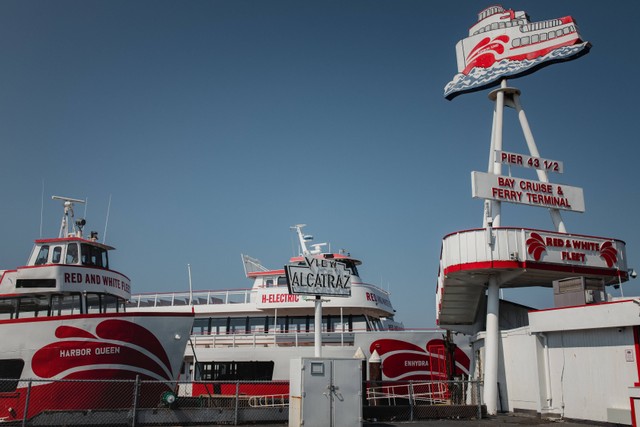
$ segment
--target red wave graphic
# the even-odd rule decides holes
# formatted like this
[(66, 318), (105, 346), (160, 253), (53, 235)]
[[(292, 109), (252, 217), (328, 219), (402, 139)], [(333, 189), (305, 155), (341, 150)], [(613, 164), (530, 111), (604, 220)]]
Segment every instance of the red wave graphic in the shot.
[[(116, 371), (134, 371), (138, 369), (143, 369), (155, 374), (161, 378), (170, 380), (172, 373), (171, 365), (167, 354), (159, 340), (147, 329), (134, 323), (117, 319), (109, 319), (103, 321), (96, 326), (96, 336), (85, 330), (76, 327), (63, 325), (58, 327), (55, 332), (55, 337), (64, 340), (49, 344), (36, 351), (32, 359), (32, 368), (34, 373), (43, 378), (51, 378), (73, 368), (94, 366), (65, 376), (76, 378), (82, 377), (96, 378), (95, 374), (99, 371), (111, 372)], [(137, 346), (148, 351), (160, 360), (160, 363), (130, 345)], [(125, 367), (113, 368), (100, 368), (95, 365), (120, 365)], [(103, 340), (112, 340), (124, 343), (107, 342)]]
[(386, 376), (392, 378), (396, 378), (400, 376), (412, 372), (416, 373), (411, 376), (412, 379), (429, 379), (431, 370), (430, 357), (427, 353), (423, 351), (422, 354), (408, 353), (396, 353), (385, 358), (383, 364), (383, 371)]
[(612, 242), (607, 241), (602, 244), (600, 248), (600, 256), (604, 259), (606, 263), (609, 268), (613, 267), (617, 261), (617, 256), (618, 252), (613, 246)]
[[(69, 369), (85, 366), (106, 365), (123, 365), (147, 370), (156, 374), (161, 378), (170, 379), (164, 369), (154, 360), (135, 349), (120, 345), (98, 341), (74, 341), (73, 340), (50, 344), (38, 350), (34, 355), (32, 361), (32, 368), (35, 374), (43, 378), (51, 378)], [(90, 376), (94, 378), (92, 369)], [(75, 373), (76, 379), (79, 374)]]
[(527, 249), (528, 253), (532, 255), (535, 261), (539, 261), (542, 255), (546, 250), (546, 245), (543, 238), (537, 233), (533, 232), (530, 234), (530, 238), (526, 240)]
[(55, 332), (55, 336), (60, 339), (69, 338), (82, 338), (97, 339), (94, 335), (82, 329), (76, 327), (68, 326), (63, 326), (58, 327)]
[(414, 344), (394, 339), (381, 339), (374, 342), (370, 345), (370, 350), (371, 354), (375, 349), (380, 356), (393, 351), (404, 350), (409, 350), (421, 352), (425, 352), (422, 348)]
[(96, 333), (100, 338), (125, 342), (140, 346), (146, 349), (157, 357), (170, 369), (170, 364), (169, 359), (162, 345), (153, 333), (145, 328), (137, 324), (130, 322), (117, 319), (110, 319), (102, 322), (96, 327)]
[(494, 64), (496, 60), (496, 54), (501, 55), (505, 52), (505, 43), (509, 42), (509, 37), (505, 35), (501, 35), (491, 39), (488, 37), (483, 38), (468, 54), (466, 60), (467, 64), (462, 74), (467, 74), (473, 67), (487, 68)]
[[(370, 346), (370, 352), (376, 350), (383, 360), (382, 369), (385, 376), (389, 378), (400, 378), (408, 380), (427, 380), (445, 377), (447, 373), (445, 355), (445, 341), (441, 339), (429, 340), (424, 349), (412, 343), (394, 339), (382, 339), (373, 342)], [(455, 365), (453, 369), (453, 375), (468, 375), (470, 364), (470, 359), (460, 348), (456, 347), (454, 353)]]

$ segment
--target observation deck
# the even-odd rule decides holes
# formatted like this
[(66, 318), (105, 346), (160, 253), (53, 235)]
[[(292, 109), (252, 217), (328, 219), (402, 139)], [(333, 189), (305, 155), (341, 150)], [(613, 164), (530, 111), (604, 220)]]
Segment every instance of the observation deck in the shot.
[(510, 288), (534, 286), (553, 287), (553, 281), (578, 276), (601, 279), (605, 285), (619, 284), (628, 280), (628, 274), (625, 243), (617, 239), (523, 228), (501, 227), (457, 231), (444, 237), (442, 244), (436, 302), (438, 325), (468, 325), (474, 322), (490, 276), (495, 276), (501, 288)]

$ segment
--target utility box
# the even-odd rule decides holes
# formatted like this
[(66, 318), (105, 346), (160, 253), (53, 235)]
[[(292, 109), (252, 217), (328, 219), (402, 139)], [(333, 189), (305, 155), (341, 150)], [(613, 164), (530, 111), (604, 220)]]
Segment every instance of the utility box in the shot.
[(554, 301), (555, 307), (559, 307), (576, 306), (595, 303), (606, 302), (606, 298), (605, 287), (603, 279), (598, 278), (580, 277), (572, 277), (553, 281), (554, 295)]
[(358, 359), (312, 358), (299, 358), (290, 360), (290, 369), (289, 427), (362, 427), (362, 361)]

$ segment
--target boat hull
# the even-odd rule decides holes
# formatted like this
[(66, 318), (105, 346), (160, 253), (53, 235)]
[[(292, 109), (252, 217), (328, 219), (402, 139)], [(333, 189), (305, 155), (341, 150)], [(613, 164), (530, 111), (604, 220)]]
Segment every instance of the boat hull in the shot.
[(28, 400), (27, 418), (31, 418), (46, 410), (110, 409), (131, 407), (135, 381), (155, 380), (145, 385), (139, 405), (158, 405), (162, 392), (175, 388), (193, 320), (193, 314), (114, 313), (110, 314), (91, 314), (17, 319), (0, 321), (0, 335), (3, 345), (0, 349), (0, 366), (12, 381), (3, 381), (0, 396), (0, 419), (7, 421), (21, 419), (25, 414), (25, 405)]
[[(335, 358), (352, 358), (360, 352), (368, 361), (375, 350), (381, 358), (381, 381), (418, 381), (445, 380), (455, 376), (468, 376), (470, 364), (467, 338), (456, 339), (455, 346), (448, 348), (444, 341), (445, 330), (416, 330), (414, 331), (396, 331), (358, 332), (345, 334), (342, 342), (335, 338), (341, 334), (332, 334), (333, 344), (322, 346), (322, 357)], [(291, 359), (303, 357), (314, 357), (314, 344), (300, 336), (295, 346), (292, 340), (289, 345), (213, 346), (205, 343), (201, 337), (194, 337), (194, 342), (202, 344), (187, 348), (186, 360), (193, 360), (193, 349), (197, 360), (202, 363), (227, 362), (273, 362), (273, 370), (272, 381), (239, 382), (240, 393), (244, 395), (287, 395), (289, 390), (288, 385)], [(195, 380), (189, 389), (181, 388), (181, 395), (235, 395), (237, 381), (199, 381)]]

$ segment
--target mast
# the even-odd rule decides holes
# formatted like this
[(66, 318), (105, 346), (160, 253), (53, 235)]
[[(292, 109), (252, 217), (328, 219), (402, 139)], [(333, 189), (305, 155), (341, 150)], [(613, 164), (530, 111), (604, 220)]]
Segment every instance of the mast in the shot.
[(82, 237), (82, 228), (86, 223), (85, 219), (80, 219), (74, 222), (73, 223), (74, 211), (73, 209), (74, 203), (79, 203), (83, 204), (86, 203), (84, 200), (54, 195), (51, 199), (55, 200), (59, 200), (63, 201), (64, 210), (59, 233), (58, 238), (68, 237), (70, 235), (69, 230), (69, 224), (71, 223), (72, 234), (76, 237)]

